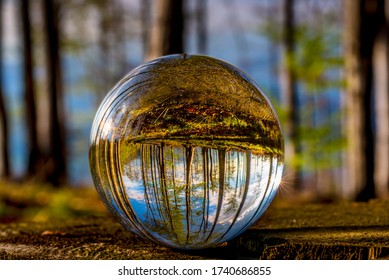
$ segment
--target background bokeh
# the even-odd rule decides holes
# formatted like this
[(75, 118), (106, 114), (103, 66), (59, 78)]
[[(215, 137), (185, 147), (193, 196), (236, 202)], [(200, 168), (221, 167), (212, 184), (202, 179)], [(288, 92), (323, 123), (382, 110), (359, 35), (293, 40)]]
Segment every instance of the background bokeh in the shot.
[[(302, 198), (306, 200), (326, 200), (385, 198), (388, 193), (388, 11), (389, 1), (379, 0), (342, 1), (292, 0), (88, 0), (1, 0), (1, 60), (0, 144), (1, 190), (0, 213), (10, 213), (7, 207), (24, 208), (18, 202), (26, 201), (27, 205), (51, 200), (39, 198), (39, 192), (46, 190), (60, 196), (74, 197), (77, 190), (87, 188), (85, 196), (95, 197), (88, 162), (88, 147), (90, 128), (98, 106), (110, 88), (134, 67), (157, 56), (174, 52), (210, 55), (235, 65), (252, 77), (268, 96), (279, 115), (284, 130), (286, 145), (286, 168), (279, 194), (282, 198)], [(30, 193), (31, 200), (20, 198)]]

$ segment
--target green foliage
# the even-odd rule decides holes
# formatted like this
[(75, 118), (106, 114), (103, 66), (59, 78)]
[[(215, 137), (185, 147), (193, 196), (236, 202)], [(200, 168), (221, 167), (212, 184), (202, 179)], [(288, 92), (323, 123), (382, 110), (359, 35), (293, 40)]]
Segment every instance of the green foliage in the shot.
[(294, 53), (289, 55), (287, 65), (289, 65), (296, 76), (297, 80), (306, 87), (305, 94), (319, 94), (324, 93), (325, 90), (336, 87), (340, 87), (343, 83), (343, 81), (338, 75), (334, 76), (330, 71), (339, 70), (343, 65), (343, 60), (339, 53), (339, 32), (334, 30), (321, 28), (312, 28), (312, 26), (302, 25), (298, 26), (295, 34), (297, 45)]
[(297, 33), (297, 38), (298, 46), (294, 55), (291, 66), (294, 72), (301, 89), (301, 93), (308, 101), (303, 106), (304, 110), (300, 110), (302, 116), (298, 134), (302, 148), (302, 154), (297, 155), (299, 163), (303, 170), (310, 171), (339, 167), (340, 163), (340, 159), (339, 154), (345, 146), (345, 141), (340, 135), (339, 126), (342, 115), (330, 113), (331, 108), (327, 108), (328, 104), (320, 105), (321, 101), (329, 99), (325, 95), (332, 89), (340, 89), (343, 82), (337, 73), (343, 64), (342, 60), (338, 52), (337, 39), (340, 35), (333, 31), (320, 28), (312, 30), (312, 27), (304, 26), (299, 26)]
[[(340, 76), (340, 72), (343, 66), (343, 60), (340, 47), (341, 37), (340, 29), (334, 18), (334, 12), (330, 13), (317, 14), (317, 21), (304, 22), (299, 20), (295, 26), (294, 35), (295, 47), (293, 53), (284, 53), (285, 65), (293, 74), (296, 80), (299, 99), (301, 103), (298, 109), (300, 118), (298, 126), (298, 140), (301, 150), (301, 154), (297, 154), (294, 159), (288, 159), (290, 164), (306, 172), (312, 172), (323, 169), (329, 169), (339, 167), (340, 163), (340, 154), (345, 147), (345, 139), (341, 136), (340, 127), (342, 112), (334, 113), (328, 102), (330, 91), (340, 91), (344, 86), (344, 81)], [(283, 35), (279, 24), (268, 22), (259, 29), (275, 44), (282, 45)], [(286, 127), (289, 108), (281, 105), (276, 107), (281, 123)]]

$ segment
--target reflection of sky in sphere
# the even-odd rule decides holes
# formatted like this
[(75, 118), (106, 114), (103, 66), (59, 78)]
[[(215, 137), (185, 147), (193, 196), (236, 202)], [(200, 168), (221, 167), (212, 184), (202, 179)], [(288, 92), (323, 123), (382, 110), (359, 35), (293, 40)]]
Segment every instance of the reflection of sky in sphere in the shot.
[[(193, 148), (193, 156), (189, 163), (185, 147), (181, 146), (170, 147), (166, 146), (161, 157), (161, 149), (155, 148), (150, 148), (150, 153), (145, 154), (140, 151), (142, 145), (137, 145), (138, 151), (131, 153), (136, 156), (125, 158), (121, 163), (123, 172), (121, 179), (125, 188), (128, 201), (142, 225), (147, 231), (154, 232), (154, 237), (170, 244), (172, 238), (174, 242), (187, 244), (186, 236), (188, 232), (191, 237), (189, 245), (203, 242), (207, 238), (211, 242), (221, 239), (229, 239), (257, 220), (266, 208), (274, 196), (282, 173), (282, 166), (275, 157), (254, 154), (247, 152), (232, 150), (225, 151), (224, 163), (219, 162), (221, 151), (213, 149), (197, 147)], [(163, 232), (163, 228), (171, 228), (178, 231), (174, 233), (169, 231)], [(187, 185), (189, 179), (189, 194)]]

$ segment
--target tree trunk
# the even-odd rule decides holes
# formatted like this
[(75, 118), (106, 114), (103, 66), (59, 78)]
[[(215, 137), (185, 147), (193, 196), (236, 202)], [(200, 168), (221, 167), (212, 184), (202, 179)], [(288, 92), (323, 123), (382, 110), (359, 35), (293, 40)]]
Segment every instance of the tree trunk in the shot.
[(286, 144), (286, 158), (291, 159), (290, 168), (294, 178), (293, 187), (296, 189), (302, 189), (302, 175), (301, 166), (296, 158), (300, 156), (301, 150), (298, 129), (300, 123), (299, 119), (298, 100), (296, 84), (296, 77), (293, 62), (295, 54), (295, 30), (294, 7), (294, 0), (285, 0), (284, 5), (284, 29), (283, 42), (285, 49), (285, 60), (283, 80), (284, 92), (283, 93), (287, 109), (286, 135), (289, 140)]
[(163, 55), (183, 53), (184, 49), (184, 0), (159, 0), (155, 5), (156, 13), (156, 19), (153, 20), (152, 27), (150, 34), (149, 47), (148, 49), (147, 60), (153, 59)]
[(344, 25), (345, 55), (345, 74), (347, 86), (346, 91), (346, 109), (347, 113), (346, 130), (345, 134), (348, 140), (346, 166), (347, 164), (347, 172), (343, 196), (347, 198), (354, 197), (361, 188), (365, 180), (364, 176), (365, 162), (363, 162), (363, 149), (362, 123), (363, 119), (362, 110), (363, 105), (361, 100), (362, 98), (362, 64), (359, 52), (360, 45), (359, 38), (359, 30), (361, 24), (359, 2), (352, 0), (344, 0), (344, 15), (345, 21)]
[(31, 43), (31, 30), (29, 10), (30, 10), (30, 4), (29, 0), (21, 0), (21, 10), (23, 30), (24, 52), (24, 70), (25, 92), (25, 98), (26, 118), (27, 130), (28, 152), (28, 158), (27, 177), (33, 177), (42, 166), (39, 165), (42, 164), (41, 152), (38, 145), (37, 132), (37, 123), (36, 106), (33, 81), (33, 67)]
[(186, 230), (187, 228), (186, 237), (186, 243), (188, 244), (190, 239), (192, 218), (192, 214), (191, 193), (191, 182), (192, 168), (193, 158), (194, 148), (192, 147), (185, 147), (186, 170), (185, 178), (186, 182), (185, 187), (185, 195), (186, 217)]
[(196, 17), (197, 35), (197, 45), (198, 53), (203, 54), (207, 53), (206, 52), (207, 40), (207, 0), (198, 0), (196, 1), (197, 5)]
[(98, 64), (101, 68), (99, 72), (98, 83), (100, 88), (98, 92), (99, 93), (98, 100), (99, 104), (104, 98), (106, 94), (112, 86), (113, 82), (111, 70), (112, 66), (112, 56), (110, 50), (110, 42), (111, 38), (110, 29), (111, 1), (100, 1), (102, 2), (97, 2), (98, 4), (100, 18), (99, 25), (99, 29), (98, 45), (100, 53), (99, 63)]
[(386, 19), (386, 23), (381, 30), (377, 38), (373, 51), (374, 77), (375, 99), (375, 108), (376, 112), (375, 119), (376, 126), (375, 149), (375, 163), (374, 178), (378, 197), (383, 198), (388, 197), (389, 187), (389, 104), (389, 48), (388, 44), (389, 34), (389, 1), (385, 1)]
[(347, 118), (347, 124), (346, 133), (348, 141), (348, 151), (347, 167), (348, 171), (347, 182), (348, 189), (345, 194), (346, 197), (355, 197), (359, 200), (366, 200), (375, 197), (374, 170), (375, 166), (374, 151), (373, 113), (372, 109), (373, 73), (373, 65), (372, 58), (374, 42), (382, 25), (383, 13), (383, 1), (377, 0), (362, 0), (358, 1), (350, 0), (345, 0), (345, 27), (344, 31), (345, 37), (345, 53), (347, 92), (346, 102)]
[(54, 0), (44, 0), (44, 14), (47, 40), (47, 57), (48, 71), (47, 69), (48, 80), (50, 115), (49, 125), (50, 135), (50, 146), (48, 178), (47, 178), (50, 183), (57, 186), (66, 183), (67, 179), (66, 164), (66, 147), (64, 131), (65, 133), (65, 117), (63, 97), (63, 92), (61, 69), (59, 46), (59, 42), (58, 3)]
[(151, 0), (140, 0), (141, 10), (142, 33), (143, 56), (145, 58), (146, 58), (149, 52), (150, 29), (151, 23)]
[[(9, 151), (8, 138), (8, 123), (5, 102), (3, 94), (1, 76), (2, 78), (2, 37), (3, 39), (2, 28), (3, 28), (2, 23), (3, 18), (1, 15), (0, 22), (0, 176), (6, 178), (10, 177)], [(0, 0), (0, 13), (2, 16), (3, 8), (3, 2), (4, 1)]]

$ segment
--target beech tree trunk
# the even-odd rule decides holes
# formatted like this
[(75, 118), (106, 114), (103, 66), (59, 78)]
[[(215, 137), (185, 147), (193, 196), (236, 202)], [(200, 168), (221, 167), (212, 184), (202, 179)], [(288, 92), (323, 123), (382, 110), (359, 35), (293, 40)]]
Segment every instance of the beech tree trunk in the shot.
[(374, 177), (375, 163), (375, 147), (373, 125), (374, 118), (373, 103), (373, 81), (374, 77), (373, 68), (373, 47), (378, 34), (384, 21), (383, 6), (384, 0), (345, 0), (344, 10), (345, 12), (345, 27), (344, 31), (345, 39), (345, 66), (347, 87), (346, 98), (347, 122), (346, 133), (348, 141), (347, 160), (347, 164), (348, 174), (346, 183), (349, 189), (345, 190), (344, 196), (348, 197), (355, 197), (359, 200), (367, 200), (376, 196)]
[(302, 179), (302, 173), (300, 165), (296, 159), (301, 152), (300, 142), (298, 130), (300, 121), (299, 120), (298, 98), (297, 93), (295, 71), (292, 64), (295, 52), (295, 27), (294, 4), (294, 0), (285, 0), (284, 5), (284, 27), (283, 42), (285, 50), (284, 73), (283, 77), (284, 97), (287, 109), (287, 114), (286, 133), (289, 140), (286, 144), (286, 158), (293, 160), (289, 165), (294, 178), (293, 183), (293, 187), (296, 189), (301, 189)]
[(387, 198), (389, 193), (389, 44), (389, 1), (385, 0), (386, 22), (382, 27), (375, 43), (373, 51), (374, 76), (375, 100), (375, 124), (376, 129), (375, 142), (375, 161), (374, 180), (376, 188), (377, 196), (381, 198)]
[[(0, 176), (7, 179), (10, 175), (9, 153), (8, 134), (8, 121), (6, 108), (3, 93), (2, 82), (0, 78)], [(2, 18), (3, 6), (3, 2), (4, 1), (0, 0), (0, 15), (1, 13), (0, 22), (0, 66), (2, 66), (2, 37), (3, 39), (2, 28), (3, 28), (2, 24), (3, 16)], [(2, 76), (2, 67), (0, 67), (0, 77)]]
[(141, 13), (142, 31), (142, 35), (143, 53), (143, 57), (146, 58), (149, 52), (149, 48), (150, 42), (149, 44), (150, 37), (151, 17), (151, 0), (140, 0), (141, 8)]
[(33, 79), (33, 63), (32, 58), (31, 35), (31, 28), (29, 11), (30, 9), (30, 0), (21, 0), (21, 10), (23, 37), (24, 45), (23, 43), (24, 70), (25, 100), (27, 132), (28, 150), (28, 156), (27, 177), (32, 177), (36, 175), (40, 168), (42, 168), (42, 155), (38, 146), (37, 131), (37, 118), (35, 97)]
[(196, 1), (197, 7), (196, 16), (197, 38), (197, 43), (198, 53), (203, 54), (207, 53), (206, 52), (207, 42), (207, 0), (198, 0)]
[(67, 180), (66, 159), (65, 126), (65, 116), (63, 96), (63, 90), (60, 58), (59, 45), (59, 34), (58, 11), (58, 3), (54, 0), (44, 0), (44, 14), (46, 31), (47, 51), (47, 68), (49, 95), (49, 111), (50, 118), (49, 122), (50, 138), (50, 149), (48, 165), (48, 175), (47, 180), (55, 186), (65, 184)]
[(153, 21), (150, 36), (147, 56), (146, 59), (149, 60), (156, 58), (163, 55), (183, 53), (184, 49), (184, 11), (184, 0), (160, 0), (154, 5), (156, 10), (155, 13), (156, 17)]

